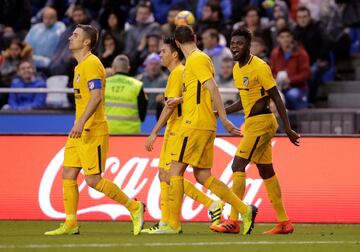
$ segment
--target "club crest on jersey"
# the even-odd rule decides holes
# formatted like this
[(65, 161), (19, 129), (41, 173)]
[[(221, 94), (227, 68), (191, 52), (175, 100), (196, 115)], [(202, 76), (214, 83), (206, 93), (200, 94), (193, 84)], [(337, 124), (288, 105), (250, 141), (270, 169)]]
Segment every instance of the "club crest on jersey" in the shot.
[(247, 86), (249, 85), (249, 81), (248, 77), (243, 77), (243, 83), (246, 87)]
[(80, 75), (79, 72), (76, 78), (76, 79), (77, 84), (80, 80)]
[(94, 81), (90, 81), (88, 84), (90, 90), (93, 90), (95, 86), (95, 85)]

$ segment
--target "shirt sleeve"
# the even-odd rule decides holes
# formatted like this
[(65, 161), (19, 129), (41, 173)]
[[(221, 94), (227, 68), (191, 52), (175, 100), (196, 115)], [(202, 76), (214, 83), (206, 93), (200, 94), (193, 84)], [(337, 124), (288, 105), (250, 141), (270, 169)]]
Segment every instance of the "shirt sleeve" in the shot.
[(258, 80), (262, 87), (266, 90), (268, 90), (276, 86), (276, 82), (273, 77), (272, 72), (269, 66), (265, 63), (258, 67), (259, 74), (258, 75)]
[(202, 84), (206, 81), (214, 77), (214, 67), (212, 62), (210, 58), (205, 55), (202, 55), (200, 54), (194, 58), (191, 63), (192, 67), (192, 71), (197, 78), (200, 82)]
[(100, 88), (104, 87), (103, 79), (104, 75), (104, 70), (101, 64), (102, 63), (98, 63), (90, 62), (91, 63), (86, 66), (86, 81), (89, 88), (89, 90), (98, 89), (102, 89)]
[(184, 74), (180, 71), (177, 71), (170, 75), (170, 76), (168, 80), (165, 96), (169, 98), (180, 97), (182, 96), (182, 89), (183, 81), (182, 74)]

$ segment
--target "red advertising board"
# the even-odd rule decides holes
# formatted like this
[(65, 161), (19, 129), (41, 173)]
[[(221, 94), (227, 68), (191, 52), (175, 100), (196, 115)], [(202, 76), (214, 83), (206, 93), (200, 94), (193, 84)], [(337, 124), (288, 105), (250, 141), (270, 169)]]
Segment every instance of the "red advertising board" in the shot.
[[(294, 222), (345, 223), (360, 223), (360, 167), (360, 140), (356, 138), (301, 138), (301, 147), (294, 147), (286, 137), (273, 138), (273, 148), (274, 166), (282, 187), (284, 201), (289, 215)], [(64, 212), (62, 202), (61, 169), (63, 158), (63, 147), (66, 140), (65, 136), (0, 136), (0, 170), (3, 179), (0, 185), (0, 219), (64, 219)], [(113, 181), (131, 197), (141, 200), (147, 205), (146, 220), (155, 220), (160, 217), (159, 200), (159, 182), (157, 178), (157, 167), (162, 138), (157, 139), (154, 152), (147, 152), (144, 147), (145, 137), (131, 137), (115, 136), (110, 138), (110, 148), (104, 176)], [(78, 179), (80, 198), (78, 214), (80, 220), (129, 220), (129, 215), (125, 208), (86, 186), (83, 174)], [(247, 190), (244, 198), (246, 202), (256, 204), (259, 208), (258, 222), (271, 222), (276, 221), (274, 212), (268, 199), (264, 185), (254, 165), (249, 165), (247, 169)], [(222, 137), (215, 140), (215, 154), (213, 174), (227, 184), (231, 185), (231, 166), (232, 158), (240, 139), (235, 137)], [(182, 219), (190, 221), (208, 221), (207, 209), (185, 197), (182, 210)], [(190, 167), (185, 175), (191, 180), (195, 181)], [(230, 208), (227, 204), (223, 216), (229, 215)], [(204, 190), (209, 196), (216, 198), (211, 193)]]

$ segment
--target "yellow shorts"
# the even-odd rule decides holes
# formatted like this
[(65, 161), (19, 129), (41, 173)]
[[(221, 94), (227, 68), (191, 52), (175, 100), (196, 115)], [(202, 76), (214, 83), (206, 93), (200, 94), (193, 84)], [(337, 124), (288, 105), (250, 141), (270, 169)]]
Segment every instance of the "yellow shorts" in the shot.
[(85, 132), (86, 133), (82, 133), (81, 138), (68, 138), (65, 147), (64, 161), (63, 165), (66, 167), (78, 167), (84, 170), (85, 175), (99, 174), (103, 172), (105, 168), (105, 164), (107, 155), (109, 142), (108, 141), (109, 135), (97, 136), (91, 136)]
[(175, 146), (172, 153), (172, 160), (179, 162), (192, 165), (193, 167), (200, 168), (211, 168), (213, 165), (213, 152), (214, 140), (216, 135), (215, 131), (193, 129), (181, 127)]
[(177, 134), (173, 132), (169, 132), (168, 134), (166, 131), (166, 135), (165, 133), (160, 156), (160, 158), (159, 167), (165, 170), (165, 171), (169, 171), (170, 167), (170, 164), (172, 160), (172, 152), (174, 156), (174, 154), (173, 151), (176, 144), (177, 138)]
[(272, 164), (272, 148), (271, 141), (277, 130), (278, 126), (275, 116), (272, 114), (263, 114), (251, 117), (250, 117), (245, 120), (245, 129), (243, 133), (243, 137), (240, 143), (236, 152), (236, 156), (243, 157), (241, 158), (247, 159), (257, 164)]

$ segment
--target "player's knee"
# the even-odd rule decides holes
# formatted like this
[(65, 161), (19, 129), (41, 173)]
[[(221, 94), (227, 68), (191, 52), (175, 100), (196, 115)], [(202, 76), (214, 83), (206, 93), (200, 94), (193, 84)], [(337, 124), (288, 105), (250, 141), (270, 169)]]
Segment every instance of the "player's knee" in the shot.
[(64, 167), (62, 171), (62, 178), (64, 179), (68, 179), (75, 180), (77, 177), (78, 173), (78, 169), (72, 168)]
[(209, 177), (209, 175), (204, 173), (194, 173), (196, 180), (196, 181), (202, 185), (204, 185), (206, 181)]
[(86, 182), (89, 187), (96, 189), (96, 186), (100, 180), (97, 176), (86, 176), (85, 179)]
[(259, 175), (260, 175), (262, 179), (268, 179), (274, 176), (275, 174), (275, 172), (271, 164), (267, 165), (257, 165), (259, 171)]
[(231, 167), (233, 172), (245, 172), (245, 169), (247, 165), (249, 162), (249, 161), (243, 158), (237, 157), (237, 155), (234, 159)]

